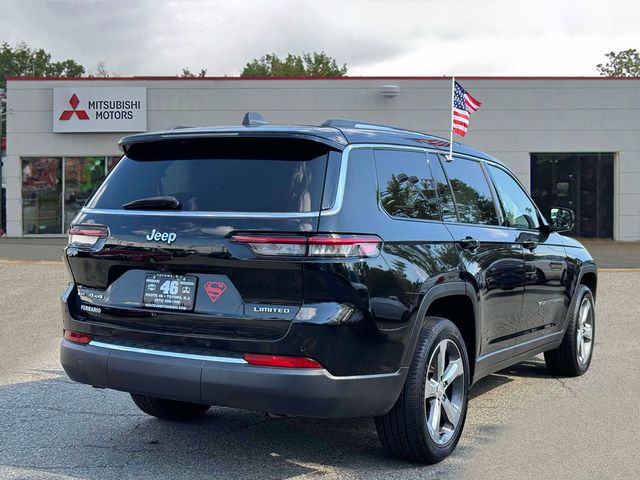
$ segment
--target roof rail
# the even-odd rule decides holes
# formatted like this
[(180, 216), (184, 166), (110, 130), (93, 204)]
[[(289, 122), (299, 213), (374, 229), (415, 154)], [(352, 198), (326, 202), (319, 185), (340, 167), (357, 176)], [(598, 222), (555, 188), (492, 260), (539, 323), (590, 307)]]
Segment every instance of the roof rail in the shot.
[(193, 128), (192, 127), (183, 125), (174, 125), (168, 128), (167, 127), (167, 131), (183, 129), (189, 128)]
[(254, 112), (247, 112), (243, 118), (242, 125), (246, 127), (253, 126), (257, 126), (267, 124), (264, 118), (260, 113)]
[[(328, 119), (320, 126), (324, 127), (347, 128), (354, 128), (374, 130), (390, 131), (405, 132), (409, 132), (410, 130), (405, 129), (387, 125), (369, 123), (360, 121), (344, 119)], [(414, 133), (420, 133), (419, 131)]]

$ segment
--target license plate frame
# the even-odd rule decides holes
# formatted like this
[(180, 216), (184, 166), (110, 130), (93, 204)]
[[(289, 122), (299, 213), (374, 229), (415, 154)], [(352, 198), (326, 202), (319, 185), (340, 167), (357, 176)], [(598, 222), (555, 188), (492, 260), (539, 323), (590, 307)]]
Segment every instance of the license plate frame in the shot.
[(176, 275), (164, 273), (145, 274), (142, 303), (145, 308), (179, 311), (191, 311), (194, 309), (197, 289), (197, 277), (192, 275)]

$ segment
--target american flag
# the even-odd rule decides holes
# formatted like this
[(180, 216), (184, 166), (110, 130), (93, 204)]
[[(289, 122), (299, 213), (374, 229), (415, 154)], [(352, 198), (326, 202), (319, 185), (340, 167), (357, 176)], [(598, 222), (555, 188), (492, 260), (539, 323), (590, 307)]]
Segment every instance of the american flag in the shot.
[(452, 131), (461, 136), (465, 136), (469, 125), (470, 115), (471, 112), (475, 112), (482, 104), (476, 100), (456, 81), (454, 86), (452, 122)]

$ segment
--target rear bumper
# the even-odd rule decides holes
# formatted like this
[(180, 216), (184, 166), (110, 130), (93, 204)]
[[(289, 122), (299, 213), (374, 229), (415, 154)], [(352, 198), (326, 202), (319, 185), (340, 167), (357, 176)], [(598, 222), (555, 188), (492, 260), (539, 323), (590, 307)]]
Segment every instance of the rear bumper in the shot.
[(183, 401), (213, 405), (220, 405), (290, 415), (318, 417), (349, 417), (382, 415), (389, 411), (399, 396), (406, 376), (406, 368), (390, 374), (347, 376), (335, 376), (323, 369), (295, 369), (254, 366), (239, 358), (190, 355), (125, 347), (93, 341), (88, 345), (81, 345), (63, 340), (61, 346), (61, 363), (70, 379), (78, 382), (128, 392)]

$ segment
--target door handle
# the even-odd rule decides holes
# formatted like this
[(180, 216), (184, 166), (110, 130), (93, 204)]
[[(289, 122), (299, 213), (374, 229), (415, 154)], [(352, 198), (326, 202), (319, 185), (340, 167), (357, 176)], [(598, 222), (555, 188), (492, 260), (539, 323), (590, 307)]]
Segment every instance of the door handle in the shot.
[(472, 237), (468, 236), (463, 239), (458, 240), (457, 243), (463, 248), (472, 251), (476, 249), (480, 246), (480, 242), (476, 239)]
[(526, 248), (530, 250), (534, 250), (538, 245), (538, 243), (534, 241), (524, 241), (520, 244), (525, 248)]

